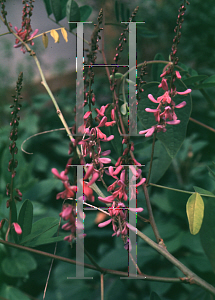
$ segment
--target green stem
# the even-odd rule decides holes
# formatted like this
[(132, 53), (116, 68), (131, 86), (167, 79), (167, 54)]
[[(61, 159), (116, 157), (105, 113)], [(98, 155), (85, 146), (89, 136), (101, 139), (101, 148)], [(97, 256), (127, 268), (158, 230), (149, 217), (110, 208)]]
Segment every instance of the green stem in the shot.
[[(174, 191), (184, 193), (190, 194), (194, 194), (195, 192), (188, 191), (177, 189), (164, 186), (158, 185), (153, 183), (149, 183), (149, 185), (154, 186), (156, 187), (165, 189)], [(200, 194), (201, 196), (215, 198), (215, 195), (201, 194)]]
[(146, 181), (146, 185), (148, 185), (149, 182), (152, 169), (152, 165), (153, 161), (154, 152), (156, 137), (156, 131), (153, 136), (153, 140), (152, 147), (151, 155), (150, 164), (148, 176)]

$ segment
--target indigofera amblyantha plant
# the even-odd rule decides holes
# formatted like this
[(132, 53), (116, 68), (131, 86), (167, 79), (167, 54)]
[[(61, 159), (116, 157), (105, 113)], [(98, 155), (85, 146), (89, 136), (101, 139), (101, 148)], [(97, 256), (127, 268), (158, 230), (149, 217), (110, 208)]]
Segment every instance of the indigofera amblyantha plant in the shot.
[[(67, 43), (67, 33), (77, 27), (77, 31), (89, 17), (91, 9), (89, 5), (80, 6), (73, 0), (64, 1), (56, 0), (44, 1), (49, 16), (53, 14), (57, 25), (67, 15), (67, 21), (75, 24), (68, 24), (68, 29), (62, 27), (36, 35), (41, 29), (32, 30), (31, 23), (34, 0), (23, 0), (21, 27), (7, 21), (6, 1), (1, 2), (1, 20), (15, 40), (14, 48), (20, 48), (22, 52), (30, 55), (37, 65), (41, 77), (41, 81), (52, 101), (69, 139), (68, 154), (62, 167), (57, 160), (49, 164), (51, 176), (50, 181), (55, 180), (58, 189), (54, 198), (61, 203), (61, 212), (57, 211), (58, 224), (50, 217), (38, 220), (33, 223), (33, 203), (28, 199), (22, 204), (18, 216), (16, 203), (22, 201), (22, 189), (15, 188), (16, 169), (18, 162), (15, 157), (18, 151), (17, 143), (22, 82), (22, 73), (20, 73), (17, 83), (11, 115), (10, 152), (11, 158), (8, 165), (8, 170), (11, 174), (11, 182), (6, 184), (6, 194), (9, 198), (5, 205), (10, 209), (9, 218), (2, 218), (0, 222), (1, 244), (74, 264), (81, 270), (79, 279), (89, 279), (84, 276), (84, 267), (99, 272), (101, 280), (101, 299), (104, 300), (104, 274), (113, 274), (120, 277), (177, 284), (195, 284), (215, 296), (215, 288), (184, 265), (168, 251), (169, 243), (160, 235), (156, 219), (166, 214), (161, 209), (157, 214), (160, 203), (154, 202), (158, 207), (151, 205), (151, 199), (156, 193), (149, 188), (154, 186), (180, 192), (192, 194), (186, 206), (190, 231), (194, 235), (200, 230), (203, 218), (204, 204), (198, 188), (195, 193), (157, 185), (157, 181), (162, 177), (175, 157), (186, 136), (186, 131), (191, 111), (191, 91), (198, 88), (199, 76), (197, 81), (180, 65), (178, 56), (178, 45), (183, 36), (182, 26), (188, 1), (182, 0), (179, 8), (169, 60), (144, 61), (139, 63), (135, 53), (129, 53), (130, 57), (135, 56), (136, 62), (135, 67), (125, 66), (129, 70), (123, 74), (118, 73), (122, 54), (132, 47), (129, 43), (131, 36), (131, 24), (145, 22), (138, 16), (141, 7), (137, 6), (127, 18), (128, 21), (118, 24), (123, 28), (115, 46), (116, 52), (109, 66), (105, 55), (104, 30), (107, 21), (104, 8), (100, 9), (91, 37), (91, 42), (87, 42), (89, 47), (77, 52), (77, 59), (84, 56), (81, 79), (77, 80), (77, 87), (83, 82), (82, 101), (80, 105), (74, 108), (75, 118), (69, 128), (56, 99), (46, 81), (44, 73), (36, 54), (32, 49), (36, 38), (42, 37), (45, 48), (49, 47), (47, 32), (51, 32), (55, 42), (59, 41), (58, 29)], [(85, 224), (89, 216), (87, 208), (97, 212), (97, 216), (90, 228), (101, 236), (108, 233), (108, 237), (122, 247), (122, 252), (128, 260), (128, 266), (121, 271), (100, 266), (100, 258), (93, 254), (103, 252), (100, 248), (89, 254), (84, 241), (91, 238), (89, 231), (85, 234)], [(137, 251), (141, 241), (144, 245), (141, 249), (144, 255), (146, 243), (181, 271), (182, 275), (161, 276), (163, 260), (157, 268), (158, 273), (154, 275), (143, 273), (145, 266), (138, 258)], [(102, 53), (104, 64), (98, 66), (106, 69), (107, 83), (110, 94), (106, 104), (102, 95), (100, 100), (96, 90), (96, 80), (100, 79), (95, 70), (98, 52)], [(76, 261), (56, 254), (56, 245), (54, 254), (39, 250), (35, 247), (61, 241), (70, 250), (74, 241), (76, 245)], [(131, 134), (129, 124), (133, 121), (131, 112), (136, 108), (136, 124), (138, 129), (136, 135)], [(159, 65), (156, 75), (158, 79), (150, 81), (150, 72), (149, 65)], [(151, 226), (155, 241), (144, 234), (146, 226)], [(126, 77), (130, 75), (134, 68), (136, 72), (136, 83)], [(77, 125), (79, 120), (78, 108), (83, 109), (82, 125)], [(126, 83), (135, 86), (134, 96), (127, 88)], [(150, 141), (150, 137), (153, 137), (150, 155), (146, 154)], [(92, 264), (85, 264), (84, 255), (88, 257)], [(119, 11), (119, 3), (115, 0), (115, 12)], [(163, 172), (159, 179), (155, 176), (161, 168)], [(188, 256), (187, 246), (184, 242), (183, 252)], [(186, 84), (190, 77), (195, 84)], [(123, 4), (120, 9), (123, 18)], [(104, 250), (104, 257), (110, 250)], [(44, 298), (46, 293), (47, 284), (45, 285)], [(130, 100), (135, 100), (130, 106)], [(203, 196), (208, 196), (205, 190)], [(177, 221), (181, 216), (174, 223), (177, 228)], [(156, 211), (154, 217), (154, 206)]]

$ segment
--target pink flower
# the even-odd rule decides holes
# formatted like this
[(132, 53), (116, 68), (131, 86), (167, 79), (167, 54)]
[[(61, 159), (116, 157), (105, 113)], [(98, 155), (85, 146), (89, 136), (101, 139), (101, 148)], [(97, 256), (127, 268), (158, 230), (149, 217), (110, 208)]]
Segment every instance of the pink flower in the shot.
[(184, 101), (175, 106), (175, 108), (182, 108), (186, 105), (186, 101)]
[(149, 137), (152, 136), (156, 128), (157, 127), (153, 126), (150, 128), (139, 132), (139, 134), (145, 134), (145, 137)]
[(181, 75), (180, 75), (179, 71), (176, 71), (175, 73), (177, 78), (180, 79), (181, 79)]
[(185, 95), (186, 94), (191, 93), (192, 90), (190, 89), (188, 89), (183, 92), (178, 92), (177, 90), (177, 94), (181, 95)]
[(163, 88), (165, 91), (168, 91), (168, 88), (167, 79), (162, 78), (162, 80), (160, 84), (158, 86), (159, 88)]
[(56, 168), (52, 168), (51, 171), (56, 177), (63, 181), (68, 181), (69, 179), (67, 175), (65, 175), (65, 171), (63, 171), (59, 174), (58, 170)]
[(19, 224), (15, 222), (11, 224), (15, 227), (14, 228), (15, 232), (19, 235), (23, 234), (22, 233), (22, 230)]

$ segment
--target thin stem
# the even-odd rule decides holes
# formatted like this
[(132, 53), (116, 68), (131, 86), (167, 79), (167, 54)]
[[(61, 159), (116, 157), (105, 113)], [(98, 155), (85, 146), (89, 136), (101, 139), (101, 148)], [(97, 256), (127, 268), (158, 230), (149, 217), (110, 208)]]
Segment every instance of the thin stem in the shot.
[(100, 275), (101, 289), (101, 300), (104, 300), (104, 274), (101, 273)]
[(148, 190), (146, 185), (144, 182), (143, 186), (142, 184), (144, 192), (147, 208), (149, 216), (149, 220), (153, 230), (154, 234), (156, 238), (157, 243), (161, 242), (162, 240), (156, 225), (155, 220), (154, 218), (152, 209), (151, 204), (149, 197)]
[[(56, 111), (67, 133), (71, 141), (73, 140), (73, 137), (69, 128), (57, 103), (47, 83), (41, 67), (36, 55), (34, 51), (29, 47), (27, 43), (25, 43), (9, 26), (8, 28), (13, 35), (25, 46), (27, 50), (34, 59), (39, 71), (42, 81), (41, 83), (43, 84), (47, 91), (56, 109)], [(90, 187), (100, 196), (103, 197), (105, 197), (104, 195), (95, 183)], [(80, 158), (81, 157), (81, 153), (78, 147), (79, 146), (76, 146), (76, 150), (79, 157)], [(4, 21), (0, 15), (0, 19), (4, 22)], [(86, 172), (86, 166), (84, 166), (85, 170)]]
[[(160, 188), (166, 189), (178, 192), (190, 194), (194, 194), (195, 192), (188, 191), (177, 189), (164, 186), (158, 185), (153, 183), (149, 183), (149, 185), (154, 186)], [(201, 194), (200, 194), (201, 196), (215, 198), (215, 195)]]
[[(109, 216), (111, 215), (107, 212), (98, 207), (97, 207), (85, 202), (82, 203), (84, 204), (95, 209), (96, 210), (98, 210), (105, 214), (107, 214)], [(68, 199), (70, 199), (69, 197)]]
[[(7, 246), (19, 249), (33, 253), (47, 257), (56, 259), (57, 260), (72, 264), (77, 264), (85, 267), (90, 269), (98, 271), (97, 267), (93, 265), (87, 264), (83, 264), (74, 260), (66, 258), (49, 253), (23, 246), (9, 242), (0, 239), (0, 244), (3, 244)], [(177, 283), (186, 282), (184, 281), (188, 278), (172, 278), (155, 276), (145, 275), (145, 274), (142, 276), (134, 274), (130, 274), (129, 277), (138, 279), (142, 279), (148, 281), (152, 281), (167, 282), (171, 283), (173, 282)], [(100, 269), (104, 272), (102, 273), (112, 274), (118, 276), (128, 277), (128, 273), (126, 272), (113, 270), (111, 269), (102, 268)]]
[(135, 269), (136, 267), (139, 275), (143, 275), (143, 274), (140, 270), (132, 255), (130, 251), (129, 254), (129, 255), (135, 267)]
[(36, 38), (41, 36), (45, 33), (46, 34), (52, 31), (53, 30), (58, 31), (56, 30), (61, 30), (63, 28), (66, 30), (66, 28), (62, 26), (62, 27), (58, 28), (43, 32), (44, 33), (39, 34), (28, 40), (27, 41), (27, 42), (31, 40), (36, 39)]
[(215, 295), (215, 287), (214, 287), (202, 279), (189, 269), (183, 264), (178, 260), (171, 254), (167, 251), (167, 249), (156, 243), (149, 238), (141, 232), (138, 229), (137, 231), (137, 235), (144, 240), (148, 244), (158, 252), (161, 254), (168, 260), (173, 264), (180, 270), (182, 271), (184, 275), (188, 277), (187, 280), (190, 284), (196, 284), (208, 291), (212, 294)]
[[(52, 258), (51, 264), (49, 270), (47, 278), (46, 283), (44, 290), (43, 296), (43, 300), (45, 299), (46, 292), (50, 276), (54, 261), (54, 258)], [(59, 223), (58, 227), (57, 236), (59, 236), (59, 231), (62, 218), (60, 217)], [(56, 254), (57, 248), (57, 241), (55, 244), (54, 255)], [(63, 203), (64, 205), (65, 201), (65, 199)]]
[(153, 136), (153, 140), (152, 147), (151, 155), (150, 164), (148, 176), (146, 181), (146, 185), (148, 185), (149, 182), (152, 169), (153, 158), (154, 156), (154, 152), (156, 137), (156, 131)]
[(197, 120), (191, 117), (190, 116), (189, 120), (207, 129), (215, 133), (215, 129)]
[(0, 37), (8, 34), (11, 34), (11, 32), (8, 32), (0, 34)]
[[(142, 185), (145, 197), (147, 208), (149, 216), (149, 221), (151, 225), (155, 236), (158, 244), (159, 243), (163, 240), (161, 238), (155, 222), (153, 213), (150, 200), (149, 198), (148, 189), (147, 191), (146, 183), (143, 183)], [(134, 155), (132, 151), (130, 151), (131, 158), (134, 158)], [(142, 176), (140, 176), (140, 181), (142, 178)]]
[(84, 248), (84, 251), (87, 256), (93, 264), (97, 269), (97, 270), (101, 272), (101, 274), (103, 274), (103, 270), (102, 269), (96, 262), (87, 250)]

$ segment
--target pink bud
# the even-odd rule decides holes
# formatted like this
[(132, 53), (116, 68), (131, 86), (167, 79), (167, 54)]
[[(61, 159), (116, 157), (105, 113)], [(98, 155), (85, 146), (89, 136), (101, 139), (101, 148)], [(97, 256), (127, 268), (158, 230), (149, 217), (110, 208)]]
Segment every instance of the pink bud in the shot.
[(150, 100), (155, 103), (158, 103), (158, 101), (154, 99), (156, 98), (153, 97), (153, 95), (149, 94), (148, 95), (149, 100)]
[(186, 101), (184, 101), (175, 106), (175, 108), (181, 108), (185, 106), (186, 105)]
[(170, 125), (176, 125), (180, 123), (180, 120), (173, 120), (171, 121), (167, 121), (166, 123)]
[(107, 121), (107, 117), (105, 116), (104, 116), (98, 126), (99, 127), (100, 127), (104, 126)]
[(15, 232), (19, 235), (21, 235), (22, 234), (22, 230), (19, 224), (14, 222), (13, 224)]
[(85, 121), (92, 113), (91, 111), (87, 111), (84, 116)]
[(94, 171), (94, 167), (92, 163), (90, 166), (89, 164), (89, 166), (86, 173), (84, 177), (84, 180), (88, 179), (93, 172)]
[(110, 224), (112, 220), (113, 219), (110, 219), (106, 221), (99, 224), (97, 224), (99, 225), (97, 226), (101, 228), (106, 226)]
[(181, 75), (180, 75), (179, 71), (174, 72), (176, 73), (176, 77), (179, 79), (181, 79)]
[(190, 93), (191, 93), (192, 90), (190, 89), (188, 89), (183, 92), (178, 92), (176, 93), (180, 95), (184, 95)]
[(111, 150), (105, 150), (107, 151), (103, 151), (101, 154), (102, 156), (106, 156), (110, 154), (111, 152)]

